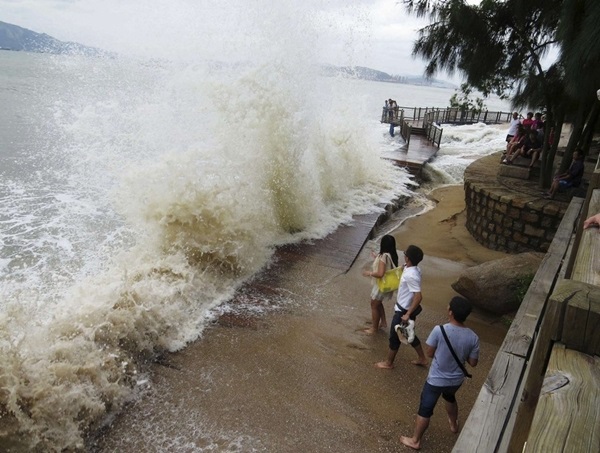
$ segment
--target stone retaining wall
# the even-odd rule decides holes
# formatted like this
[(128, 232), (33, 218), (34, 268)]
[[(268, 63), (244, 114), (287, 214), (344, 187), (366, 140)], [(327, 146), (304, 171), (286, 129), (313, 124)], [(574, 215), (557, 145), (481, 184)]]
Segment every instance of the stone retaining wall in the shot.
[(541, 190), (535, 181), (519, 180), (498, 175), (498, 157), (494, 155), (477, 160), (466, 169), (464, 179), (467, 229), (476, 240), (488, 248), (513, 253), (531, 251), (546, 252), (569, 204), (563, 201), (545, 200), (541, 195)]

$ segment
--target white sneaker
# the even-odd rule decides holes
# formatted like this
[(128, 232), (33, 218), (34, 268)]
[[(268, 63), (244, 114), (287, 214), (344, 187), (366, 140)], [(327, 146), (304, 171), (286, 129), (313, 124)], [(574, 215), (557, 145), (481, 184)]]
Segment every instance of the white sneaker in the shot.
[(406, 329), (404, 325), (400, 324), (396, 324), (395, 329), (396, 333), (401, 343), (406, 344), (408, 344), (407, 337)]
[(409, 320), (407, 325), (405, 328), (408, 343), (411, 345), (415, 338), (415, 331), (414, 326), (415, 322), (413, 320)]

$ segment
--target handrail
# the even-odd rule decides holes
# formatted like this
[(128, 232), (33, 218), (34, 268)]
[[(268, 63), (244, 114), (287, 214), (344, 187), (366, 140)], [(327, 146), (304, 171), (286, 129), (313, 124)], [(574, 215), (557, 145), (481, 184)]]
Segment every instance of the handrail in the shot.
[(482, 122), (490, 124), (506, 123), (510, 122), (512, 112), (493, 111), (484, 110), (480, 111), (474, 110), (462, 110), (458, 108), (450, 107), (446, 108), (424, 107), (408, 107), (400, 106), (399, 109), (405, 112), (405, 119), (415, 121), (425, 120), (427, 116), (433, 121), (439, 124), (450, 123), (462, 123), (460, 124)]
[[(593, 172), (592, 173), (589, 183), (588, 188), (583, 206), (583, 212), (588, 214), (588, 216), (596, 214), (597, 213), (588, 213), (590, 203), (593, 194), (595, 190), (600, 188), (600, 155), (599, 155)], [(579, 220), (576, 237), (574, 243), (574, 247), (579, 247), (581, 240), (583, 229), (583, 223), (587, 216), (582, 216)], [(571, 256), (566, 267), (566, 275), (570, 277), (575, 261), (575, 256)]]
[(401, 124), (401, 134), (406, 143), (407, 148), (408, 147), (410, 142), (411, 133), (412, 127), (407, 121), (403, 120)]
[(381, 122), (390, 124), (399, 125), (401, 134), (408, 147), (412, 127), (409, 121), (414, 125), (423, 129), (428, 140), (435, 146), (440, 147), (441, 140), (443, 129), (438, 125), (443, 124), (470, 124), (479, 122), (490, 123), (505, 123), (509, 122), (512, 115), (510, 112), (502, 112), (469, 110), (462, 110), (458, 108), (412, 107), (396, 107), (391, 108), (387, 107), (382, 108)]
[(565, 257), (573, 250), (570, 246), (583, 203), (580, 198), (573, 198), (561, 222), (548, 251), (544, 257), (502, 344), (474, 405), (453, 448), (453, 453), (474, 452), (496, 452), (500, 453), (522, 451), (531, 422), (533, 412), (543, 380), (545, 361), (552, 343), (551, 339), (556, 324), (555, 313), (549, 313), (548, 303), (562, 269)]

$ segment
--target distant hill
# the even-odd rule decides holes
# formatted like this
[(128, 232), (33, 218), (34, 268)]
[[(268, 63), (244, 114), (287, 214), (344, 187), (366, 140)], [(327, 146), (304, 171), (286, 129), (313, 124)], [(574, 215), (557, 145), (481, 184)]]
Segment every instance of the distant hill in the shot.
[(59, 54), (73, 54), (91, 56), (107, 56), (109, 53), (100, 49), (86, 46), (73, 42), (66, 42), (58, 40), (46, 34), (42, 34), (11, 24), (0, 21), (0, 49), (7, 50)]
[(330, 65), (323, 65), (322, 70), (323, 74), (327, 76), (332, 76), (343, 75), (360, 79), (384, 82), (393, 83), (397, 83), (417, 85), (442, 87), (447, 88), (457, 88), (453, 84), (435, 79), (428, 79), (422, 76), (409, 76), (391, 75), (387, 73), (373, 69), (359, 66), (351, 67), (341, 67)]
[[(59, 54), (69, 54), (91, 56), (115, 56), (116, 54), (92, 47), (82, 45), (78, 43), (61, 41), (44, 33), (39, 33), (11, 24), (0, 21), (0, 50), (26, 51), (31, 52)], [(373, 69), (359, 66), (351, 67), (341, 67), (330, 65), (322, 65), (321, 70), (324, 76), (336, 76), (341, 75), (366, 80), (394, 83), (452, 88), (457, 88), (453, 84), (433, 79), (428, 79), (422, 76), (393, 75)]]

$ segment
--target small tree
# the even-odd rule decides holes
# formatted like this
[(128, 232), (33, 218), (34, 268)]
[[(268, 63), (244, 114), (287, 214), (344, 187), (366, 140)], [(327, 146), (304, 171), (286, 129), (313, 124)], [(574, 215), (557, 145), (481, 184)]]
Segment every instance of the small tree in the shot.
[(451, 108), (456, 108), (463, 112), (473, 111), (474, 113), (479, 114), (485, 107), (483, 98), (477, 97), (474, 99), (470, 98), (473, 91), (473, 88), (466, 83), (460, 85), (460, 93), (457, 89), (449, 100)]
[[(556, 42), (556, 34), (562, 0), (508, 0), (502, 1), (484, 0), (478, 5), (468, 5), (465, 0), (403, 0), (408, 11), (422, 17), (429, 16), (431, 23), (419, 31), (419, 36), (413, 47), (413, 55), (422, 57), (428, 61), (425, 72), (427, 76), (433, 76), (438, 70), (444, 70), (450, 74), (458, 71), (466, 77), (466, 83), (482, 92), (484, 96), (494, 93), (504, 98), (519, 96), (525, 101), (530, 93), (539, 99), (535, 105), (546, 111), (548, 124), (553, 125), (562, 98), (556, 95), (557, 87), (550, 82), (556, 82), (556, 70), (551, 74), (542, 66), (542, 59)], [(550, 163), (542, 167), (541, 183), (544, 187), (550, 182), (553, 157), (546, 149), (545, 154)]]

